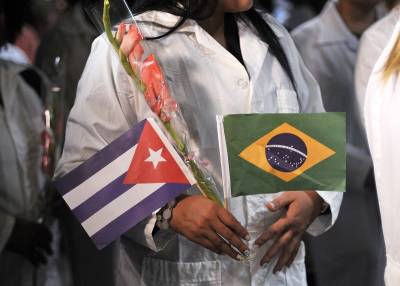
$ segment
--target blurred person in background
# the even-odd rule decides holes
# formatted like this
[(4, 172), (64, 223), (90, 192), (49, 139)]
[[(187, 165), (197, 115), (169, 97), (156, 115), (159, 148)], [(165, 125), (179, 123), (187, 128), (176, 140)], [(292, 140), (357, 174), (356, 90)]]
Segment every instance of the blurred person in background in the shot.
[[(55, 111), (56, 129), (55, 127), (57, 147), (60, 151), (56, 155), (56, 161), (61, 152), (64, 139), (65, 123), (70, 110), (74, 104), (78, 83), (90, 52), (92, 42), (98, 35), (96, 28), (92, 25), (84, 9), (82, 1), (78, 0), (68, 0), (66, 8), (52, 28), (44, 36), (37, 55), (36, 65), (41, 68), (51, 80), (52, 88), (48, 103)], [(63, 205), (59, 212), (60, 225), (66, 244), (66, 248), (72, 273), (73, 282), (75, 286), (100, 285), (112, 285), (112, 248), (107, 248), (99, 252), (94, 244), (82, 229), (79, 223), (67, 207)]]
[(347, 150), (348, 154), (347, 173), (347, 187), (338, 221), (331, 231), (318, 238), (308, 238), (305, 243), (309, 256), (309, 276), (311, 285), (326, 286), (378, 286), (383, 285), (384, 255), (384, 245), (379, 211), (373, 175), (372, 163), (367, 145), (365, 133), (360, 120), (359, 110), (356, 101), (354, 82), (354, 72), (360, 38), (365, 30), (384, 15), (384, 11), (379, 0), (343, 0), (335, 1), (331, 0), (326, 5), (322, 13), (314, 19), (302, 25), (293, 32), (293, 36), (306, 65), (320, 84), (325, 110), (332, 112), (347, 112)]
[(24, 79), (35, 91), (40, 97), (43, 102), (45, 100), (46, 92), (46, 80), (43, 74), (32, 65), (35, 60), (38, 47), (40, 43), (40, 34), (37, 28), (37, 22), (32, 9), (33, 2), (20, 0), (10, 1), (1, 0), (0, 4), (3, 10), (3, 16), (2, 20), (4, 28), (4, 32), (2, 33), (3, 43), (0, 49), (0, 59), (3, 60), (8, 61), (27, 66), (21, 73), (21, 75)]
[(272, 13), (278, 21), (286, 27), (290, 31), (292, 30), (301, 24), (313, 18), (318, 15), (326, 2), (326, 0), (272, 0)]
[(399, 238), (400, 230), (400, 224), (398, 218), (398, 207), (400, 200), (400, 194), (398, 190), (400, 183), (400, 176), (399, 178), (400, 166), (399, 162), (400, 154), (399, 150), (400, 140), (400, 122), (399, 118), (400, 100), (400, 83), (399, 79), (400, 65), (400, 22), (398, 21), (393, 33), (377, 62), (372, 72), (368, 85), (366, 94), (364, 113), (368, 139), (375, 168), (375, 175), (377, 183), (377, 187), (385, 240), (387, 263), (385, 271), (385, 280), (386, 286), (396, 286), (400, 285), (400, 242)]
[[(52, 254), (52, 235), (49, 229), (43, 224), (39, 223), (40, 211), (39, 197), (45, 185), (45, 175), (41, 168), (43, 149), (41, 145), (41, 135), (45, 127), (42, 119), (43, 109), (41, 99), (35, 85), (31, 82), (33, 71), (31, 67), (17, 62), (26, 63), (32, 61), (36, 44), (28, 42), (37, 36), (30, 26), (29, 10), (25, 10), (20, 14), (12, 9), (10, 1), (0, 1), (0, 30), (4, 32), (0, 46), (3, 56), (10, 55), (9, 60), (0, 59), (0, 285), (11, 286), (28, 285), (45, 285), (36, 283), (43, 280), (39, 276), (38, 266), (47, 262), (48, 256)], [(12, 6), (22, 8), (28, 1), (14, 1)]]
[[(65, 99), (66, 109), (67, 113), (72, 108), (75, 98), (76, 91), (79, 79), (82, 73), (89, 54), (92, 42), (98, 34), (95, 28), (91, 23), (82, 7), (82, 0), (67, 0), (68, 6), (50, 31), (44, 35), (43, 40), (39, 48), (36, 60), (36, 64), (52, 80), (58, 82), (61, 86)], [(69, 115), (65, 114), (65, 119)]]
[(290, 0), (292, 7), (290, 11), (290, 15), (284, 23), (285, 27), (290, 31), (294, 29), (305, 22), (313, 18), (318, 15), (326, 2), (326, 0)]
[(386, 45), (387, 45), (397, 23), (400, 19), (400, 11), (399, 0), (386, 0), (387, 5), (391, 12), (385, 17), (369, 28), (362, 36), (359, 49), (355, 75), (356, 93), (362, 121), (364, 122), (363, 113), (365, 98), (365, 94), (369, 78), (373, 68)]
[(22, 64), (32, 64), (34, 61), (38, 47), (40, 43), (40, 36), (35, 26), (34, 19), (31, 7), (31, 1), (10, 1), (2, 0), (5, 18), (4, 21), (7, 28), (4, 32), (5, 39), (5, 43), (0, 50), (0, 59), (7, 60)]

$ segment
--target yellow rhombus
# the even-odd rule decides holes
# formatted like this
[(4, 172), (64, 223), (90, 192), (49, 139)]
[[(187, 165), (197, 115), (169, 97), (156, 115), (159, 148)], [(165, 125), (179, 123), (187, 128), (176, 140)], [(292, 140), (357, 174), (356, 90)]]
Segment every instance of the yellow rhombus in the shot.
[[(259, 139), (243, 150), (239, 155), (241, 158), (259, 168), (277, 177), (286, 182), (288, 182), (294, 179), (309, 169), (337, 153), (296, 128), (287, 123), (284, 123), (275, 129)], [(274, 137), (283, 133), (289, 133), (297, 136), (302, 139), (306, 146), (308, 151), (307, 158), (302, 166), (292, 172), (282, 172), (272, 167), (267, 160), (265, 153), (265, 149), (268, 142)]]

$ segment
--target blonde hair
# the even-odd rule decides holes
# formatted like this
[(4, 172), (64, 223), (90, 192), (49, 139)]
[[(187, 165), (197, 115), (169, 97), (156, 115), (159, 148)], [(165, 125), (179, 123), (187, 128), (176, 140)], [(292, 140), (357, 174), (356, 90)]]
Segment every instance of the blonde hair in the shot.
[(386, 81), (390, 78), (391, 75), (396, 74), (400, 72), (400, 35), (399, 35), (386, 63), (384, 67), (383, 75), (383, 79)]

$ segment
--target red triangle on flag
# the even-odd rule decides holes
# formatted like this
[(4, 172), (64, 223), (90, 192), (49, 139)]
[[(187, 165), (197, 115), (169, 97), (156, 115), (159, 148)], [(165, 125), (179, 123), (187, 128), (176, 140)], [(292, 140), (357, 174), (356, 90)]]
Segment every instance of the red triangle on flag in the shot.
[(189, 184), (188, 180), (179, 166), (149, 122), (146, 122), (144, 127), (131, 163), (130, 167), (124, 180), (124, 184), (160, 183), (176, 183)]

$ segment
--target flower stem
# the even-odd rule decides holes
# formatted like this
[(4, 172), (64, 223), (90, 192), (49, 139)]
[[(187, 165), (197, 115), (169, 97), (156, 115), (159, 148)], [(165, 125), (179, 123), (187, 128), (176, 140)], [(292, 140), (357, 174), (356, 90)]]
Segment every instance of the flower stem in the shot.
[(187, 155), (187, 152), (186, 147), (181, 138), (172, 127), (171, 122), (165, 122), (163, 123), (165, 128), (174, 140), (176, 144), (178, 149), (182, 154)]
[[(120, 50), (120, 45), (114, 36), (112, 32), (111, 24), (110, 19), (110, 4), (109, 0), (104, 0), (103, 21), (104, 28), (108, 39), (117, 53), (119, 57), (120, 61), (128, 75), (134, 80), (135, 84), (139, 90), (144, 94), (146, 90), (146, 86), (134, 72), (126, 57)], [(211, 182), (207, 180), (204, 174), (198, 166), (194, 160), (189, 160), (188, 163), (191, 170), (197, 182), (197, 185), (201, 193), (208, 198), (222, 206), (223, 205), (220, 199), (216, 194), (213, 189)], [(188, 157), (187, 149), (181, 137), (177, 133), (170, 122), (163, 122), (165, 128), (169, 134), (175, 142), (178, 150), (184, 157)]]
[(127, 59), (124, 54), (120, 51), (120, 45), (115, 38), (112, 32), (111, 24), (109, 15), (110, 9), (110, 5), (109, 0), (104, 0), (103, 23), (105, 31), (106, 34), (113, 47), (117, 53), (122, 64), (125, 70), (128, 74), (134, 81), (136, 85), (142, 93), (144, 93), (146, 88), (143, 82), (137, 77)]

